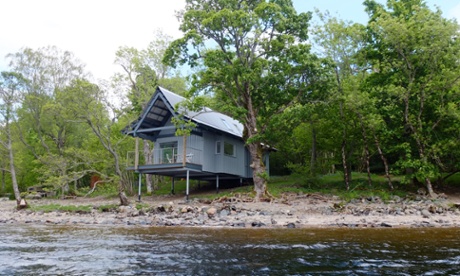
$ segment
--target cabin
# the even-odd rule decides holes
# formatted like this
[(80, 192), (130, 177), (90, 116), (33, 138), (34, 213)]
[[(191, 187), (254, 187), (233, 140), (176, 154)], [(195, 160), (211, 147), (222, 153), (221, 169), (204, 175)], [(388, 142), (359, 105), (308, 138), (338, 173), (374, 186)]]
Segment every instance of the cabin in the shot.
[[(149, 140), (155, 142), (150, 163), (142, 163), (144, 158), (140, 157), (141, 151), (136, 147), (134, 165), (127, 168), (142, 174), (150, 174), (168, 176), (172, 178), (172, 189), (174, 193), (174, 179), (186, 179), (187, 186), (186, 191), (187, 200), (189, 195), (189, 180), (192, 179), (215, 182), (217, 191), (219, 187), (219, 181), (224, 180), (238, 181), (237, 184), (248, 180), (252, 181), (252, 173), (250, 155), (242, 138), (243, 126), (240, 122), (224, 114), (214, 111), (209, 108), (204, 108), (199, 112), (180, 112), (176, 110), (178, 104), (186, 99), (159, 86), (137, 120), (124, 129), (124, 133), (136, 137)], [(171, 119), (178, 116), (184, 116), (186, 120), (191, 120), (195, 125), (189, 136), (176, 136), (176, 127)], [(269, 166), (268, 151), (264, 155), (264, 161), (268, 170)], [(141, 183), (140, 176), (139, 181), (139, 192)]]

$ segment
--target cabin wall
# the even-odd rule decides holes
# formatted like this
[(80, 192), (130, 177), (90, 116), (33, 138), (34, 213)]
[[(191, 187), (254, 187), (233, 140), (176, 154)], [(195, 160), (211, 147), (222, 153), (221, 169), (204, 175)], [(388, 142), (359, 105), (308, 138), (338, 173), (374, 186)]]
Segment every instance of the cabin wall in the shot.
[[(202, 170), (206, 172), (228, 174), (235, 175), (239, 177), (248, 178), (252, 178), (252, 170), (249, 166), (249, 155), (243, 141), (232, 136), (220, 133), (203, 130), (201, 135), (193, 134), (187, 137), (186, 153), (194, 155), (189, 163), (194, 163), (202, 165)], [(159, 134), (155, 142), (154, 161), (157, 163), (161, 161), (161, 155), (159, 150), (162, 144), (175, 142), (177, 145), (176, 155), (183, 155), (183, 136), (175, 136), (175, 129), (163, 129)], [(233, 154), (228, 154), (224, 148), (230, 144), (233, 149)], [(164, 126), (173, 126), (170, 120)], [(220, 144), (220, 149), (217, 148)]]
[[(154, 159), (155, 163), (161, 163), (161, 153), (160, 149), (162, 144), (175, 143), (177, 147), (174, 152), (175, 157), (174, 162), (182, 162), (183, 148), (184, 141), (182, 136), (176, 136), (174, 127), (171, 129), (165, 129), (161, 130), (155, 142), (154, 147)], [(191, 157), (187, 157), (187, 162), (192, 163), (199, 164), (203, 164), (203, 137), (196, 134), (192, 134), (186, 138), (186, 154)], [(174, 126), (170, 119), (165, 125), (165, 127)], [(173, 155), (168, 157), (173, 158)], [(176, 157), (179, 156), (179, 159)]]
[[(247, 164), (244, 143), (240, 140), (227, 135), (209, 132), (204, 132), (203, 136), (204, 144), (204, 155), (203, 170), (215, 173), (219, 173), (232, 174), (241, 177), (248, 177), (246, 171), (246, 166)], [(226, 154), (224, 147), (225, 144), (233, 145), (233, 155)], [(218, 149), (218, 145), (220, 145), (220, 149)]]

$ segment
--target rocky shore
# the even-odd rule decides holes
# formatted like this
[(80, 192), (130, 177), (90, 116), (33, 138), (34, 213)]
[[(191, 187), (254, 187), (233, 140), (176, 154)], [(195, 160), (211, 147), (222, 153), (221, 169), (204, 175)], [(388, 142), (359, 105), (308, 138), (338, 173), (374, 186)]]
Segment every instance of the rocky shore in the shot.
[(195, 199), (187, 202), (183, 198), (171, 197), (148, 197), (139, 202), (131, 199), (131, 206), (118, 206), (118, 199), (92, 198), (81, 198), (61, 200), (51, 199), (30, 200), (28, 203), (32, 206), (55, 204), (59, 206), (90, 206), (87, 211), (55, 211), (47, 212), (28, 209), (17, 211), (15, 207), (15, 202), (4, 198), (0, 199), (0, 224), (30, 224), (75, 225), (130, 226), (224, 227), (231, 228), (250, 228), (254, 227), (275, 228), (347, 227), (372, 228), (401, 227), (460, 227), (460, 200), (456, 197), (446, 197), (434, 200), (419, 196), (412, 198), (400, 198), (396, 196), (386, 202), (377, 197), (364, 198), (345, 203), (336, 197), (313, 194), (286, 194), (282, 197), (271, 202), (252, 203), (242, 198), (222, 198), (218, 201), (213, 202), (203, 199)]

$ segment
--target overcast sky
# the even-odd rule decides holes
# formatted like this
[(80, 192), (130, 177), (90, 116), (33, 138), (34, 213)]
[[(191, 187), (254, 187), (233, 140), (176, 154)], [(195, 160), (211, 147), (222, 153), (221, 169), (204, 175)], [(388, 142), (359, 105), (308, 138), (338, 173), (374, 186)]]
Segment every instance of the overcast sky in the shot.
[[(75, 56), (87, 65), (87, 69), (97, 78), (109, 78), (117, 68), (113, 63), (116, 50), (121, 46), (128, 46), (140, 49), (146, 48), (148, 44), (153, 38), (153, 33), (156, 29), (160, 29), (177, 39), (181, 34), (178, 30), (179, 24), (174, 15), (176, 10), (181, 10), (184, 6), (185, 0), (50, 0), (8, 0), (1, 3), (0, 26), (0, 71), (8, 70), (7, 61), (4, 57), (9, 53), (14, 53), (25, 47), (36, 49), (40, 47), (54, 45), (61, 49), (73, 52)], [(367, 18), (362, 5), (363, 0), (294, 0), (294, 4), (298, 12), (312, 11), (315, 6), (322, 11), (328, 10), (333, 14), (345, 19), (365, 23)], [(460, 0), (430, 0), (426, 2), (432, 7), (436, 4), (441, 8), (445, 17), (450, 18), (460, 18)]]

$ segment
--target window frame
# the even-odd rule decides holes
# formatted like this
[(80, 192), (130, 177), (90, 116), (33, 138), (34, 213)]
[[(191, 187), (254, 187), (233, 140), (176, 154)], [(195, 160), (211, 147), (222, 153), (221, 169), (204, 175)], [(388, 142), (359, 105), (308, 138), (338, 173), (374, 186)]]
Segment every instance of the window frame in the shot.
[(222, 142), (219, 140), (220, 141), (216, 141), (215, 152), (215, 154), (220, 155), (222, 152), (221, 146)]
[[(223, 152), (225, 156), (236, 157), (236, 149), (234, 144), (226, 141), (224, 141), (223, 144)], [(232, 152), (231, 154), (226, 152), (226, 149), (229, 149), (225, 146), (231, 146)]]

